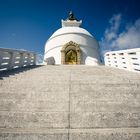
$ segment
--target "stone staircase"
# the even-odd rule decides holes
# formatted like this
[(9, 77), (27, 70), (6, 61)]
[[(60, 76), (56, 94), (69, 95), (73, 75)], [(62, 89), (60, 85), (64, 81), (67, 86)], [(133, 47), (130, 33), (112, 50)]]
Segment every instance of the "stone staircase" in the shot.
[(121, 70), (103, 66), (92, 67), (92, 66), (68, 66), (45, 66), (39, 67), (18, 73), (4, 74), (1, 75), (0, 84), (0, 140), (140, 140), (140, 74)]

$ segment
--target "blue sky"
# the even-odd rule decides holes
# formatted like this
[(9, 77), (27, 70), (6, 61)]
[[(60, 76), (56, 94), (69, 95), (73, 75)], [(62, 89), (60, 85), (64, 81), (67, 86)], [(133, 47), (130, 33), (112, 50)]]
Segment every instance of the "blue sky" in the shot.
[[(135, 43), (127, 48), (138, 47), (140, 38), (140, 20), (139, 22), (140, 16), (140, 0), (0, 0), (0, 47), (5, 48), (10, 48), (23, 49), (43, 54), (44, 52), (44, 46), (46, 41), (52, 34), (56, 30), (61, 27), (61, 19), (66, 19), (70, 10), (72, 10), (75, 14), (76, 18), (83, 21), (82, 27), (88, 30), (100, 43), (104, 51), (105, 50), (114, 50), (120, 48), (121, 49), (126, 48), (127, 44), (124, 44), (130, 37), (136, 39), (137, 44)], [(113, 47), (118, 46), (118, 48)]]

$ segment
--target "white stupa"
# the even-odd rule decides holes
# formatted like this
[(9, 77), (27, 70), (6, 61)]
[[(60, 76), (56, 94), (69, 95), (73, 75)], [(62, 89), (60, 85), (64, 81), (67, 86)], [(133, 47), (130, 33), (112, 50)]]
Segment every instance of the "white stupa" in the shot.
[(60, 21), (62, 22), (62, 27), (55, 32), (53, 34), (48, 40), (46, 43), (45, 47), (45, 51), (44, 60), (47, 64), (51, 65), (58, 64), (73, 64), (92, 65), (98, 65), (99, 63), (99, 46), (97, 41), (88, 31), (83, 28), (79, 27), (82, 23), (81, 19), (79, 22), (76, 18), (75, 18), (73, 13), (71, 12), (70, 11), (68, 19), (64, 21), (65, 20)]

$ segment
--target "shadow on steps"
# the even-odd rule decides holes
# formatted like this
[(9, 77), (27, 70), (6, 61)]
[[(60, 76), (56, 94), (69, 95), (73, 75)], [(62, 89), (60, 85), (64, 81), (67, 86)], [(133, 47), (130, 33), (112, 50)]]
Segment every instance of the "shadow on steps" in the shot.
[(12, 75), (19, 74), (19, 73), (27, 71), (35, 68), (42, 67), (42, 65), (33, 65), (35, 66), (31, 66), (19, 68), (10, 70), (0, 71), (0, 80), (3, 80), (4, 77), (8, 77)]

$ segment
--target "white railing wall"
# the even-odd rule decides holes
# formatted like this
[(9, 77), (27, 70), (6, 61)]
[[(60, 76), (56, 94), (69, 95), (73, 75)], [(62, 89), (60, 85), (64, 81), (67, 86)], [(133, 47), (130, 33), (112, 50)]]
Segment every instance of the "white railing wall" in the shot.
[(135, 48), (137, 49), (130, 49), (117, 51), (107, 52), (104, 57), (105, 64), (106, 66), (110, 66), (122, 69), (126, 69), (127, 70), (140, 72), (140, 48)]
[(31, 52), (20, 50), (10, 49), (0, 48), (0, 71), (13, 69), (16, 68), (24, 67), (32, 65), (36, 65), (36, 54)]

